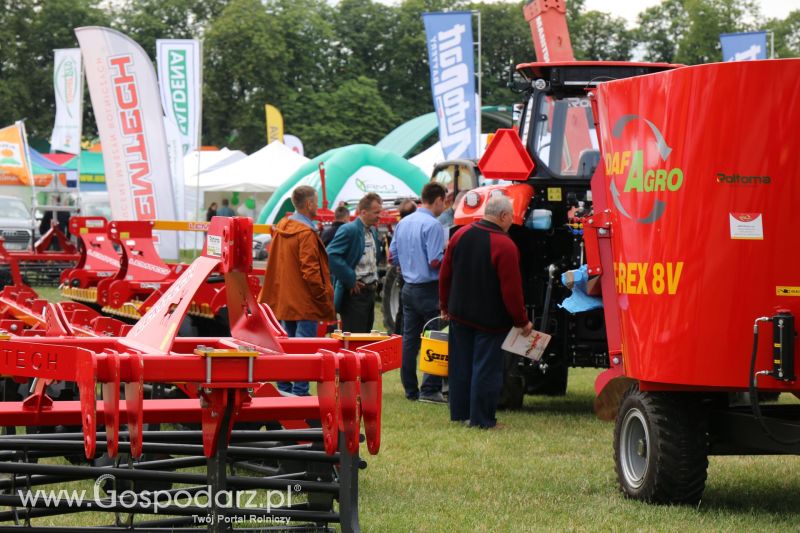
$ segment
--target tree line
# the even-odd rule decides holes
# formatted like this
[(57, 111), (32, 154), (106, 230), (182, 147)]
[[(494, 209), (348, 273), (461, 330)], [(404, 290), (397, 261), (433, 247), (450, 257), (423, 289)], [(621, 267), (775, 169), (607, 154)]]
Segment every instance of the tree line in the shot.
[[(0, 0), (0, 127), (24, 118), (30, 137), (48, 139), (55, 113), (52, 78), (53, 49), (78, 47), (73, 28), (95, 25), (112, 27), (132, 37), (155, 59), (155, 40), (163, 38), (198, 38), (204, 43), (203, 143), (254, 151), (265, 144), (264, 105), (268, 102), (283, 111), (286, 132), (298, 135), (305, 143), (307, 155), (313, 156), (333, 147), (355, 143), (374, 143), (402, 122), (433, 110), (432, 105), (422, 13), (449, 10), (480, 10), (482, 23), (483, 104), (512, 104), (514, 97), (505, 86), (510, 65), (535, 60), (529, 27), (522, 14), (523, 2), (490, 3), (449, 0), (404, 0), (392, 6), (370, 0), (341, 0), (335, 4), (322, 0), (7, 0)], [(568, 0), (568, 25), (577, 60), (642, 60), (689, 64), (720, 61), (719, 34), (760, 29), (774, 31), (776, 57), (800, 56), (800, 10), (783, 19), (764, 19), (755, 0), (666, 0), (643, 11), (632, 29), (620, 18), (585, 8), (585, 0)], [(87, 91), (84, 108), (84, 137), (97, 136)]]

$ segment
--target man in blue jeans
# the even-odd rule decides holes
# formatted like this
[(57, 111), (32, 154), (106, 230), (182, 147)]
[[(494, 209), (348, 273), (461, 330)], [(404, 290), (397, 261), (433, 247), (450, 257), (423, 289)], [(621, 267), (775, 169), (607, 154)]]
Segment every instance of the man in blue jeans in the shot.
[[(303, 185), (295, 188), (292, 193), (292, 202), (295, 208), (294, 214), (281, 220), (273, 229), (273, 238), (260, 300), (268, 304), (290, 337), (317, 337), (317, 322), (334, 320), (333, 291), (325, 248), (317, 232), (317, 226), (313, 221), (317, 213), (318, 195), (314, 188)], [(309, 395), (309, 382), (299, 381), (295, 382), (278, 382), (278, 390), (300, 396)]]
[(432, 182), (425, 185), (421, 194), (421, 207), (401, 220), (396, 227), (390, 248), (393, 264), (399, 265), (404, 281), (401, 296), (403, 315), (403, 337), (401, 379), (407, 399), (438, 403), (444, 403), (441, 377), (425, 374), (420, 389), (416, 375), (417, 357), (421, 342), (420, 337), (425, 323), (439, 315), (438, 287), (439, 269), (443, 257), (445, 244), (444, 229), (436, 218), (444, 211), (446, 190), (440, 183)]
[(503, 382), (503, 370), (502, 343), (512, 326), (520, 328), (525, 336), (531, 335), (532, 324), (528, 318), (523, 298), (518, 248), (507, 233), (513, 222), (513, 208), (509, 199), (504, 195), (492, 197), (486, 202), (483, 219), (460, 229), (451, 238), (441, 269), (440, 301), (442, 314), (450, 317), (449, 344), (449, 397), (451, 421), (468, 422), (471, 426), (486, 429), (498, 427), (495, 415)]

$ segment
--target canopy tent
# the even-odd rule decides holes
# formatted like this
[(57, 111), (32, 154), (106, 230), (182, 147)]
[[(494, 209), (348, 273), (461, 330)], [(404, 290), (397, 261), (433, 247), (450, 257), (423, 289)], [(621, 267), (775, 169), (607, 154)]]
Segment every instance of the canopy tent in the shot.
[(37, 189), (51, 191), (66, 190), (73, 188), (77, 185), (77, 173), (73, 170), (53, 162), (44, 157), (43, 155), (33, 148), (29, 147), (32, 169), (35, 177), (34, 179)]
[(258, 223), (273, 223), (292, 210), (291, 199), (291, 190), (300, 185), (309, 185), (317, 189), (322, 202), (321, 184), (318, 165), (324, 162), (327, 198), (332, 209), (341, 202), (351, 206), (368, 192), (378, 193), (385, 201), (406, 197), (418, 197), (429, 178), (421, 170), (398, 155), (369, 145), (360, 144), (333, 149), (304, 164), (278, 188), (260, 214)]
[(43, 156), (51, 161), (61, 164), (64, 168), (75, 171), (80, 171), (80, 189), (83, 191), (106, 191), (104, 162), (101, 152), (93, 152), (82, 150), (79, 156), (68, 154), (43, 154)]
[(296, 153), (282, 143), (275, 141), (247, 157), (230, 165), (205, 173), (201, 177), (201, 188), (206, 191), (247, 192), (273, 192), (308, 159)]
[[(212, 202), (220, 202), (224, 197), (230, 200), (233, 193), (246, 193), (235, 195), (246, 201), (248, 196), (258, 203), (264, 204), (281, 183), (309, 159), (299, 155), (279, 142), (274, 142), (269, 145), (248, 156), (231, 156), (226, 159), (221, 159), (206, 168), (199, 176), (199, 189), (196, 175), (189, 178), (191, 162), (184, 162), (187, 173), (185, 194), (186, 202), (185, 209), (190, 220), (202, 219), (208, 205)], [(198, 192), (201, 196), (202, 213), (196, 213)], [(201, 157), (201, 165), (207, 156), (208, 152), (202, 152)], [(242, 153), (227, 151), (230, 154)]]
[(219, 150), (211, 150), (193, 151), (185, 155), (183, 163), (185, 180), (187, 186), (191, 185), (196, 186), (196, 182), (197, 174), (210, 171), (225, 165), (234, 163), (248, 156), (243, 152), (238, 150), (231, 150), (227, 148), (223, 148)]

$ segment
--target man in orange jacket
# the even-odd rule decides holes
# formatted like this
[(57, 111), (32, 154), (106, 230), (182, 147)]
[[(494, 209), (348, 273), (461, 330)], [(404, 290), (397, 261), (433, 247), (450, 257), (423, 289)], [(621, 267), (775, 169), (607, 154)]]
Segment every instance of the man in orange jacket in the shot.
[[(303, 185), (295, 188), (292, 193), (292, 202), (295, 208), (295, 213), (281, 220), (272, 230), (273, 238), (260, 300), (267, 303), (284, 326), (290, 337), (316, 337), (318, 321), (336, 320), (333, 302), (333, 292), (326, 250), (317, 232), (317, 226), (313, 221), (317, 213), (318, 195), (313, 187)], [(277, 382), (280, 391), (301, 396), (309, 395), (308, 382)]]

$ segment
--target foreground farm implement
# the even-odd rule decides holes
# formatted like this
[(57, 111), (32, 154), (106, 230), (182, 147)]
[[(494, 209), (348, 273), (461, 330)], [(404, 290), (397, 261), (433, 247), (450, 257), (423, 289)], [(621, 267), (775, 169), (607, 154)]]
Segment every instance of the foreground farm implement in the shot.
[[(187, 265), (165, 263), (157, 253), (154, 229), (194, 231), (204, 231), (208, 229), (208, 223), (191, 223), (176, 221), (116, 221), (108, 222), (98, 217), (74, 217), (71, 223), (81, 242), (81, 258), (75, 268), (65, 271), (61, 277), (61, 291), (63, 296), (101, 309), (103, 313), (137, 321), (167, 291)], [(220, 312), (226, 304), (225, 284), (219, 272), (214, 272), (197, 289), (186, 313), (193, 318), (213, 320), (223, 317)], [(260, 271), (248, 275), (248, 283), (254, 293), (260, 289)]]
[[(343, 531), (358, 531), (357, 474), (365, 465), (358, 457), (362, 420), (367, 449), (376, 454), (380, 445), (381, 373), (399, 366), (400, 338), (375, 336), (304, 339), (287, 338), (266, 306), (258, 303), (246, 279), (251, 272), (252, 224), (248, 219), (215, 218), (209, 229), (207, 252), (188, 266), (149, 311), (123, 336), (76, 337), (74, 316), (58, 305), (44, 304), (42, 329), (55, 336), (32, 338), (6, 335), (0, 339), (0, 372), (19, 381), (31, 380), (30, 393), (23, 401), (0, 403), (0, 424), (7, 427), (27, 426), (26, 434), (0, 436), (0, 473), (9, 476), (1, 481), (0, 504), (12, 508), (0, 513), (0, 520), (36, 530), (73, 531), (79, 527), (47, 527), (64, 521), (54, 516), (91, 510), (106, 530), (206, 528), (211, 531), (227, 531), (235, 524), (258, 529), (271, 525), (303, 525), (307, 530), (339, 522)], [(227, 338), (175, 337), (194, 295), (207, 277), (217, 271), (224, 279), (231, 336)], [(31, 499), (38, 489), (63, 488), (69, 483), (97, 494), (77, 506)], [(317, 396), (304, 397), (281, 396), (270, 382), (277, 380), (301, 380), (317, 382)], [(76, 383), (79, 400), (54, 402), (46, 391), (53, 382)], [(80, 455), (93, 466), (55, 464), (49, 459), (62, 456), (77, 464)], [(50, 434), (36, 429), (55, 425), (82, 429)], [(186, 430), (155, 431), (159, 424), (173, 424)]]

